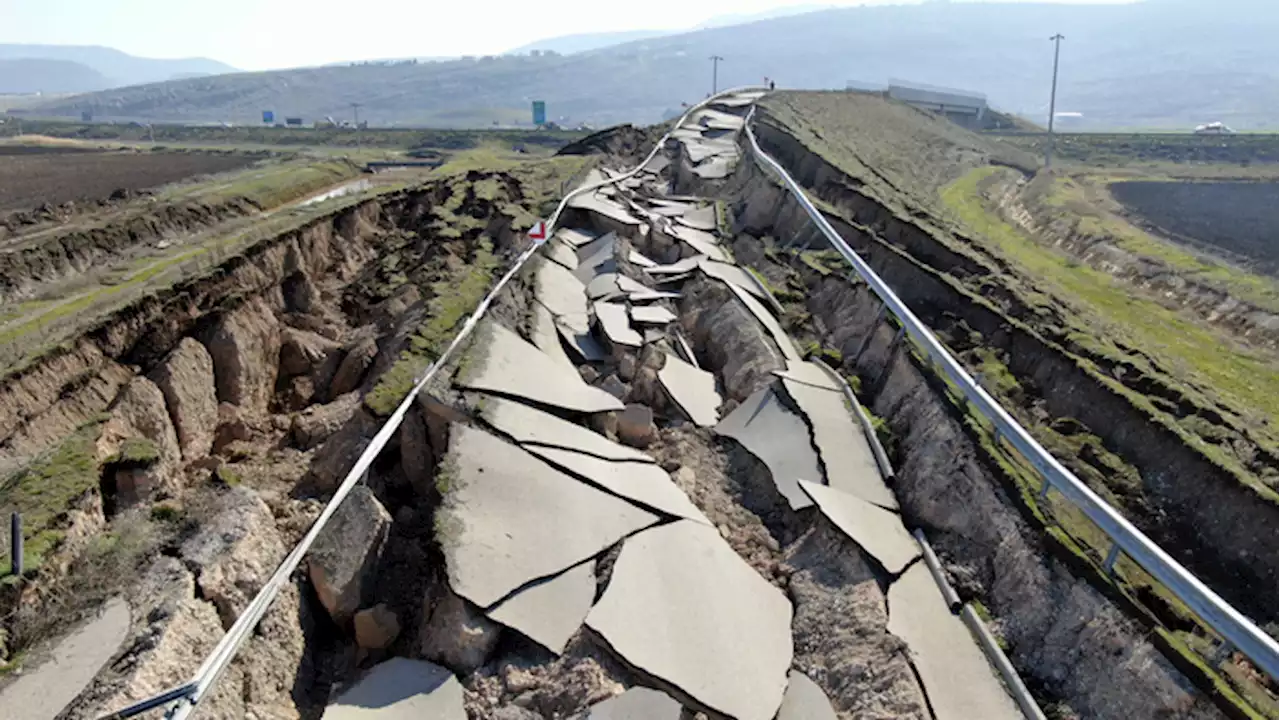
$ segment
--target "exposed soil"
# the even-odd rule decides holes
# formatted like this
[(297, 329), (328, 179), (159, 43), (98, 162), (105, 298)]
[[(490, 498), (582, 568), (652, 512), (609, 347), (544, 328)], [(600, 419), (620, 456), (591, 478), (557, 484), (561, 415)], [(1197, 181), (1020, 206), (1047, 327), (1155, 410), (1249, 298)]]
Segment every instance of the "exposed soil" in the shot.
[[(550, 185), (526, 185), (510, 174), (477, 172), (336, 208), (294, 230), (261, 241), (214, 271), (132, 304), (61, 352), (51, 353), (3, 383), (6, 422), (0, 432), (0, 456), (7, 465), (45, 457), (87, 468), (82, 486), (56, 489), (77, 499), (48, 514), (29, 512), (28, 538), (51, 538), (23, 583), (6, 582), (0, 595), (0, 626), (9, 631), (0, 653), (17, 654), (85, 615), (112, 594), (130, 598), (133, 619), (127, 636), (105, 671), (63, 717), (91, 717), (179, 682), (190, 674), (261, 583), (319, 512), (321, 502), (364, 445), (360, 435), (377, 427), (358, 399), (401, 361), (412, 337), (414, 352), (439, 352), (421, 333), (451, 337), (460, 316), (439, 310), (476, 269), (476, 252), (494, 253), (502, 263)], [(306, 584), (285, 591), (207, 705), (224, 716), (318, 717), (328, 699), (328, 688), (356, 669), (354, 652)], [(394, 511), (405, 507), (403, 475), (395, 462), (379, 465), (370, 481)], [(30, 484), (39, 478), (26, 471), (3, 478), (4, 501), (64, 503)], [(72, 448), (62, 441), (77, 426), (96, 439)], [(416, 585), (397, 582), (402, 600)], [(183, 353), (204, 363), (176, 359), (180, 342)]]
[[(1187, 687), (1186, 671), (1215, 696), (1214, 681), (1203, 676), (1159, 635), (1147, 646), (1118, 618), (1159, 616), (1173, 631), (1195, 627), (1151, 591), (1137, 587), (1140, 602), (1113, 592), (1105, 579), (1086, 597), (1068, 587), (1085, 588), (1079, 577), (1100, 579), (1101, 552), (1086, 550), (1082, 564), (1080, 545), (1059, 542), (1065, 525), (1044, 536), (1045, 518), (1032, 499), (1038, 486), (1027, 489), (1004, 449), (994, 453), (964, 412), (912, 353), (893, 351), (893, 326), (876, 322), (880, 304), (866, 288), (846, 283), (847, 268), (818, 251), (784, 261), (779, 244), (826, 246), (808, 232), (808, 218), (772, 180), (741, 172), (733, 187), (738, 228), (748, 231), (733, 245), (738, 259), (752, 264), (776, 288), (803, 306), (791, 313), (814, 326), (823, 346), (861, 383), (861, 400), (885, 420), (900, 479), (899, 496), (908, 520), (922, 526), (954, 563), (952, 582), (983, 599), (1012, 644), (1014, 660), (1029, 683), (1049, 693), (1043, 704), (1063, 703), (1063, 716), (1137, 716), (1156, 711), (1146, 692), (1173, 699), (1155, 687)], [(948, 275), (971, 282), (990, 271), (940, 247), (925, 231), (865, 201), (856, 184), (768, 124), (755, 125), (763, 145), (799, 178), (808, 178), (815, 194), (841, 211), (827, 219), (974, 372), (983, 368), (982, 354), (994, 348), (1017, 379), (1016, 394), (1006, 396), (995, 381), (983, 383), (1054, 454), (1095, 489), (1117, 489), (1112, 502), (1201, 577), (1264, 623), (1270, 616), (1257, 594), (1271, 592), (1269, 545), (1257, 543), (1255, 531), (1276, 513), (1232, 479), (1224, 478), (1211, 508), (1205, 506), (1203, 480), (1179, 489), (1192, 462), (1156, 470), (1158, 456), (1129, 441), (1142, 437), (1160, 445), (1162, 453), (1182, 454), (1143, 419), (1127, 417), (1117, 408), (1095, 413), (1107, 400), (1061, 356), (1061, 349), (1034, 338), (1017, 320), (987, 318)], [(1128, 637), (1116, 646), (1133, 646), (1142, 657), (1163, 657), (1148, 676), (1107, 668), (1112, 663), (1087, 646), (1110, 641), (1056, 635), (1049, 650), (1036, 627), (1045, 627), (1044, 611), (1077, 618), (1109, 613), (1118, 622), (1107, 630)], [(1142, 484), (1138, 498), (1118, 492), (1136, 476)], [(1023, 631), (1034, 637), (1023, 653), (1013, 635)], [(1206, 705), (1180, 705), (1192, 718), (1210, 710)], [(1054, 437), (1060, 430), (1068, 436), (1087, 439), (1083, 445), (1060, 442)], [(1063, 603), (1083, 602), (1092, 609), (1047, 610)], [(1010, 311), (991, 283), (986, 298)], [(1221, 706), (1234, 713), (1237, 701), (1219, 698)], [(1217, 533), (1247, 528), (1230, 539)], [(1145, 707), (1123, 708), (1138, 697)], [(1083, 644), (1070, 651), (1056, 643)], [(1040, 567), (1032, 573), (1023, 563), (1029, 561)]]
[(1245, 258), (1258, 274), (1275, 276), (1280, 260), (1280, 224), (1276, 210), (1280, 195), (1277, 182), (1150, 182), (1126, 181), (1112, 183), (1109, 188), (1116, 199), (1128, 207), (1155, 232), (1200, 248), (1226, 253), (1230, 257)]
[(44, 205), (57, 205), (70, 201), (96, 201), (121, 191), (136, 191), (155, 187), (197, 175), (221, 172), (247, 166), (259, 158), (241, 154), (196, 152), (151, 152), (115, 151), (85, 152), (80, 149), (40, 148), (35, 152), (24, 150), (14, 153), (15, 146), (0, 149), (4, 160), (0, 165), (0, 212)]

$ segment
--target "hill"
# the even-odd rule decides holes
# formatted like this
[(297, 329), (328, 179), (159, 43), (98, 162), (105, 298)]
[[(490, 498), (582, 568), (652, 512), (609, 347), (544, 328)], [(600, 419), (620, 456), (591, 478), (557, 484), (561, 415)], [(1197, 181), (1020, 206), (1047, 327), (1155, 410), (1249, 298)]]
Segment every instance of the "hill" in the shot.
[(33, 59), (0, 59), (0, 94), (63, 93), (74, 93), (98, 90), (110, 87), (112, 83), (99, 72), (83, 64), (65, 60)]
[(1241, 129), (1274, 128), (1278, 123), (1276, 4), (1267, 0), (1224, 0), (1211, 6), (1187, 0), (1149, 0), (1129, 5), (950, 3), (837, 9), (640, 40), (567, 56), (500, 56), (411, 65), (318, 68), (229, 75), (112, 90), (45, 104), (38, 112), (69, 117), (91, 108), (97, 117), (156, 120), (257, 122), (263, 109), (309, 118), (347, 115), (351, 101), (363, 104), (361, 114), (373, 123), (454, 126), (527, 120), (530, 99), (546, 100), (550, 118), (599, 123), (656, 121), (681, 103), (700, 99), (710, 88), (709, 54), (724, 55), (719, 77), (722, 86), (758, 83), (767, 75), (784, 87), (843, 88), (850, 78), (882, 84), (892, 77), (983, 91), (995, 107), (1039, 118), (1045, 114), (1052, 54), (1047, 38), (1054, 30), (1064, 34), (1058, 109), (1083, 113), (1079, 128), (1185, 128), (1216, 119)]
[(630, 31), (572, 34), (548, 38), (532, 42), (510, 50), (506, 54), (520, 55), (535, 51), (550, 51), (566, 55), (604, 48), (629, 42), (671, 34), (670, 31), (658, 30), (635, 30)]
[(78, 63), (105, 77), (105, 84), (69, 88), (65, 91), (82, 92), (105, 88), (133, 85), (232, 72), (237, 69), (223, 63), (205, 58), (161, 59), (137, 57), (112, 48), (97, 46), (74, 46), (23, 44), (0, 44), (0, 60), (47, 60)]

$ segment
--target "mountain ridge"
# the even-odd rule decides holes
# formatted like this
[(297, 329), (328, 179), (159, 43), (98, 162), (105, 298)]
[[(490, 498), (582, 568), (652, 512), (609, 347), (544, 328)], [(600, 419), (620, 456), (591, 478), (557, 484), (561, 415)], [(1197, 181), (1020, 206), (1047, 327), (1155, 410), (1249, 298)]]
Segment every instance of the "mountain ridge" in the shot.
[(1046, 113), (1052, 60), (1051, 32), (1064, 33), (1057, 109), (1081, 113), (1082, 128), (1186, 128), (1217, 119), (1242, 130), (1277, 126), (1277, 37), (1271, 30), (1280, 20), (1276, 4), (1260, 0), (1228, 0), (1210, 7), (1182, 0), (1151, 0), (1127, 5), (1058, 5), (1046, 3), (960, 3), (842, 8), (642, 39), (569, 55), (505, 55), (412, 65), (333, 67), (225, 75), (103, 91), (46, 103), (33, 113), (73, 117), (88, 109), (98, 117), (186, 122), (205, 121), (255, 122), (263, 109), (309, 118), (344, 114), (355, 101), (373, 124), (444, 126), (485, 125), (528, 118), (530, 100), (546, 100), (550, 119), (574, 123), (653, 122), (710, 91), (710, 54), (725, 56), (719, 68), (720, 87), (776, 80), (781, 88), (844, 88), (849, 80), (883, 85), (890, 77), (984, 93), (995, 108), (1039, 118)]

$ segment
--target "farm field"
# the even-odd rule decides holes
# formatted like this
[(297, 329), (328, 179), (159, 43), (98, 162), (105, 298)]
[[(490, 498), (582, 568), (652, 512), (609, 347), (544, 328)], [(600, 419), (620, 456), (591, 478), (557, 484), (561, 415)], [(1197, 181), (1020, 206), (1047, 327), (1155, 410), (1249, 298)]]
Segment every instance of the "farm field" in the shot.
[(259, 159), (248, 155), (193, 152), (158, 152), (114, 151), (75, 147), (40, 146), (0, 146), (0, 212), (28, 208), (45, 204), (56, 205), (69, 201), (102, 200), (119, 191), (136, 192), (200, 175), (218, 173), (245, 167)]

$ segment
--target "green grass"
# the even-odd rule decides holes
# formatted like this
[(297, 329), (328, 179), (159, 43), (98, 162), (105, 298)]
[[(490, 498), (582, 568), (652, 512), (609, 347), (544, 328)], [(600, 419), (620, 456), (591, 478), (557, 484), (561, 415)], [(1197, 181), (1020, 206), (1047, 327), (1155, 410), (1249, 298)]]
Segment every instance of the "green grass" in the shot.
[(411, 336), (409, 346), (366, 396), (364, 401), (369, 410), (380, 416), (390, 415), (412, 388), (417, 377), (442, 354), (462, 324), (487, 293), (499, 264), (489, 240), (482, 239), (469, 262), (430, 286), (431, 297), (427, 304), (426, 319), (416, 332)]
[[(7, 518), (10, 512), (20, 512), (23, 519), (24, 549), (24, 565), (28, 572), (38, 568), (47, 554), (56, 548), (63, 538), (63, 532), (55, 526), (58, 518), (83, 494), (98, 487), (99, 468), (95, 455), (95, 445), (105, 418), (98, 418), (77, 429), (58, 445), (21, 470), (0, 481), (0, 516)], [(7, 556), (0, 560), (0, 578), (10, 573), (11, 564)]]
[(1150, 300), (1133, 295), (1122, 283), (1105, 273), (1083, 265), (1059, 252), (1038, 244), (984, 209), (978, 185), (998, 168), (978, 168), (943, 189), (942, 201), (964, 225), (983, 236), (998, 254), (1012, 261), (1045, 292), (1073, 305), (1078, 314), (1073, 320), (1078, 329), (1071, 339), (1113, 358), (1126, 355), (1113, 343), (1115, 337), (1155, 358), (1175, 377), (1200, 389), (1209, 388), (1234, 406), (1248, 412), (1255, 427), (1262, 427), (1277, 416), (1280, 380), (1274, 356), (1238, 346), (1228, 338)]
[[(1275, 279), (1263, 277), (1187, 251), (1172, 243), (1156, 238), (1122, 218), (1101, 208), (1090, 197), (1091, 193), (1106, 193), (1105, 186), (1110, 176), (1053, 176), (1045, 178), (1050, 182), (1038, 178), (1032, 184), (1048, 184), (1038, 193), (1034, 193), (1056, 219), (1073, 225), (1076, 233), (1107, 241), (1134, 255), (1156, 261), (1195, 281), (1224, 290), (1232, 295), (1261, 308), (1274, 308), (1280, 300), (1280, 290)], [(1131, 180), (1158, 181), (1159, 177), (1125, 178)]]
[(119, 450), (108, 459), (106, 463), (133, 466), (145, 466), (153, 463), (161, 457), (159, 447), (152, 441), (146, 438), (131, 437), (124, 440), (121, 444)]

